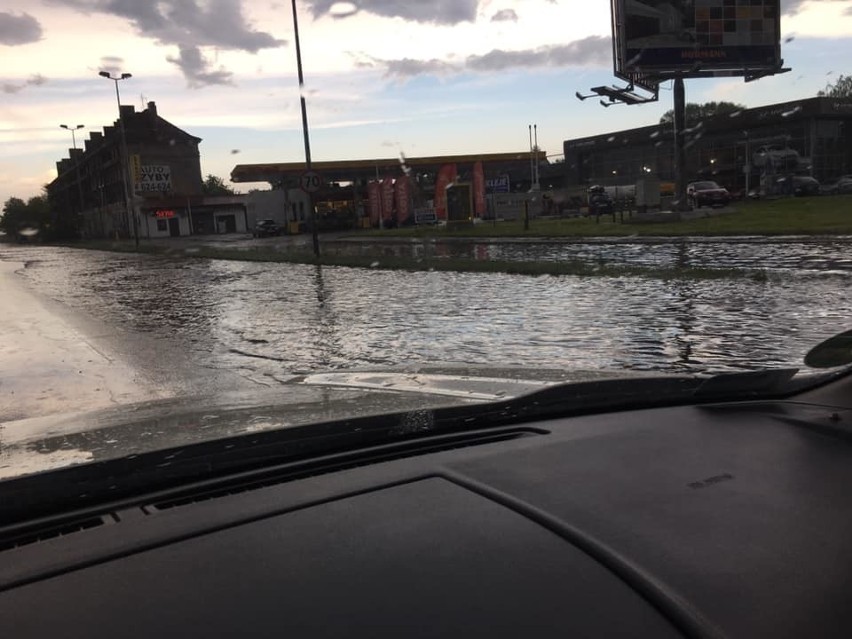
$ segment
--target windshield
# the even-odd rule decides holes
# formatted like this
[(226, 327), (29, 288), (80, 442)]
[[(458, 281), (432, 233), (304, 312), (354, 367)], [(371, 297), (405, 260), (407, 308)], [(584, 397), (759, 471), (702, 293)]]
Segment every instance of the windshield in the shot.
[[(575, 2), (547, 0), (388, 0), (264, 2), (252, 0), (201, 0), (118, 3), (99, 0), (6, 0), (0, 14), (3, 104), (0, 113), (0, 476), (7, 477), (231, 435), (393, 412), (498, 402), (559, 384), (798, 368), (813, 373), (802, 361), (813, 346), (849, 328), (852, 315), (852, 69), (839, 67), (836, 52), (852, 48), (852, 15), (846, 2)], [(224, 426), (216, 419), (233, 406), (250, 412)]]

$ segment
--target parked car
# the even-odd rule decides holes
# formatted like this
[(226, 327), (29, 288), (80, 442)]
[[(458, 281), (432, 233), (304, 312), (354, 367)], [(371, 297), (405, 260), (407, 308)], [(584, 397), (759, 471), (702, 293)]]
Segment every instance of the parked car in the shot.
[(589, 215), (613, 214), (613, 202), (612, 198), (603, 186), (595, 185), (588, 188), (588, 195)]
[(694, 208), (699, 208), (703, 206), (727, 206), (731, 200), (731, 196), (728, 190), (713, 181), (701, 181), (690, 183), (687, 187), (687, 198)]
[(839, 177), (835, 182), (823, 185), (819, 191), (823, 194), (827, 194), (831, 195), (838, 194), (852, 194), (852, 174)]
[[(799, 197), (809, 195), (820, 195), (819, 182), (814, 178), (808, 175), (794, 175), (789, 178), (782, 179), (782, 191)], [(786, 182), (790, 180), (790, 185)]]
[(281, 228), (278, 223), (271, 219), (264, 219), (257, 222), (254, 228), (252, 235), (257, 238), (273, 236), (277, 236), (281, 234)]

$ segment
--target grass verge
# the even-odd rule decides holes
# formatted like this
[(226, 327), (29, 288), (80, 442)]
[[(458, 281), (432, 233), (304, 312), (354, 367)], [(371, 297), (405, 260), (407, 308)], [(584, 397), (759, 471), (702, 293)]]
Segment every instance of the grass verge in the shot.
[(573, 218), (532, 220), (528, 231), (524, 231), (522, 221), (487, 222), (465, 228), (448, 230), (440, 227), (424, 227), (365, 232), (376, 236), (427, 237), (594, 237), (643, 236), (732, 236), (755, 235), (773, 236), (784, 235), (852, 235), (852, 195), (788, 198), (774, 200), (737, 202), (732, 213), (689, 220), (651, 223), (636, 223), (626, 219), (625, 223), (613, 222), (610, 216), (602, 216), (598, 224), (594, 218)]
[(767, 281), (767, 273), (759, 270), (649, 267), (606, 265), (597, 265), (575, 260), (571, 261), (498, 261), (457, 258), (424, 259), (393, 256), (353, 256), (325, 254), (318, 260), (310, 252), (288, 252), (257, 248), (240, 250), (216, 247), (193, 247), (181, 250), (161, 245), (142, 244), (137, 252), (132, 242), (89, 241), (65, 245), (73, 248), (159, 255), (178, 258), (196, 258), (348, 267), (381, 270), (470, 272), (475, 273), (498, 273), (537, 276), (551, 275), (555, 276), (646, 277), (664, 280), (677, 279), (694, 279), (705, 280), (714, 279), (746, 278), (756, 281)]

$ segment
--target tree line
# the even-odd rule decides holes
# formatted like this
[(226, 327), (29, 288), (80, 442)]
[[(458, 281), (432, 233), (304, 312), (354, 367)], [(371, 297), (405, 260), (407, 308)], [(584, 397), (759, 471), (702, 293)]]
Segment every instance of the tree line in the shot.
[[(720, 115), (728, 115), (746, 109), (746, 105), (725, 101), (712, 101), (703, 103), (686, 103), (685, 108), (686, 127), (692, 127), (704, 119)], [(842, 75), (841, 73), (833, 83), (828, 83), (824, 89), (817, 92), (817, 97), (842, 98), (852, 98), (852, 76)], [(674, 110), (669, 110), (660, 118), (660, 124), (673, 124)]]
[[(75, 216), (66, 216), (58, 215), (58, 208), (52, 204), (45, 185), (40, 194), (26, 200), (16, 197), (10, 197), (3, 205), (0, 220), (0, 231), (10, 236), (17, 236), (22, 230), (29, 229), (37, 231), (40, 236), (46, 239), (69, 239), (79, 236), (79, 219)], [(235, 191), (224, 183), (224, 179), (208, 173), (202, 184), (202, 194), (210, 196), (234, 195)]]

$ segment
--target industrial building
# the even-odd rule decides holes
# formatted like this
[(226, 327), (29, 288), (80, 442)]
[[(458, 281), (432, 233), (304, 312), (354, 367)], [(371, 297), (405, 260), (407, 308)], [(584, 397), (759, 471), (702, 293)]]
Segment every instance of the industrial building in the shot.
[[(704, 119), (699, 122), (687, 122), (687, 179), (713, 179), (735, 193), (757, 192), (770, 195), (777, 192), (786, 177), (792, 175), (809, 175), (821, 182), (828, 182), (852, 173), (852, 99), (819, 97), (743, 110)], [(664, 182), (674, 181), (673, 126), (667, 123), (568, 140), (564, 142), (566, 185), (585, 186), (593, 184), (612, 185), (633, 184), (642, 177), (655, 176)]]

